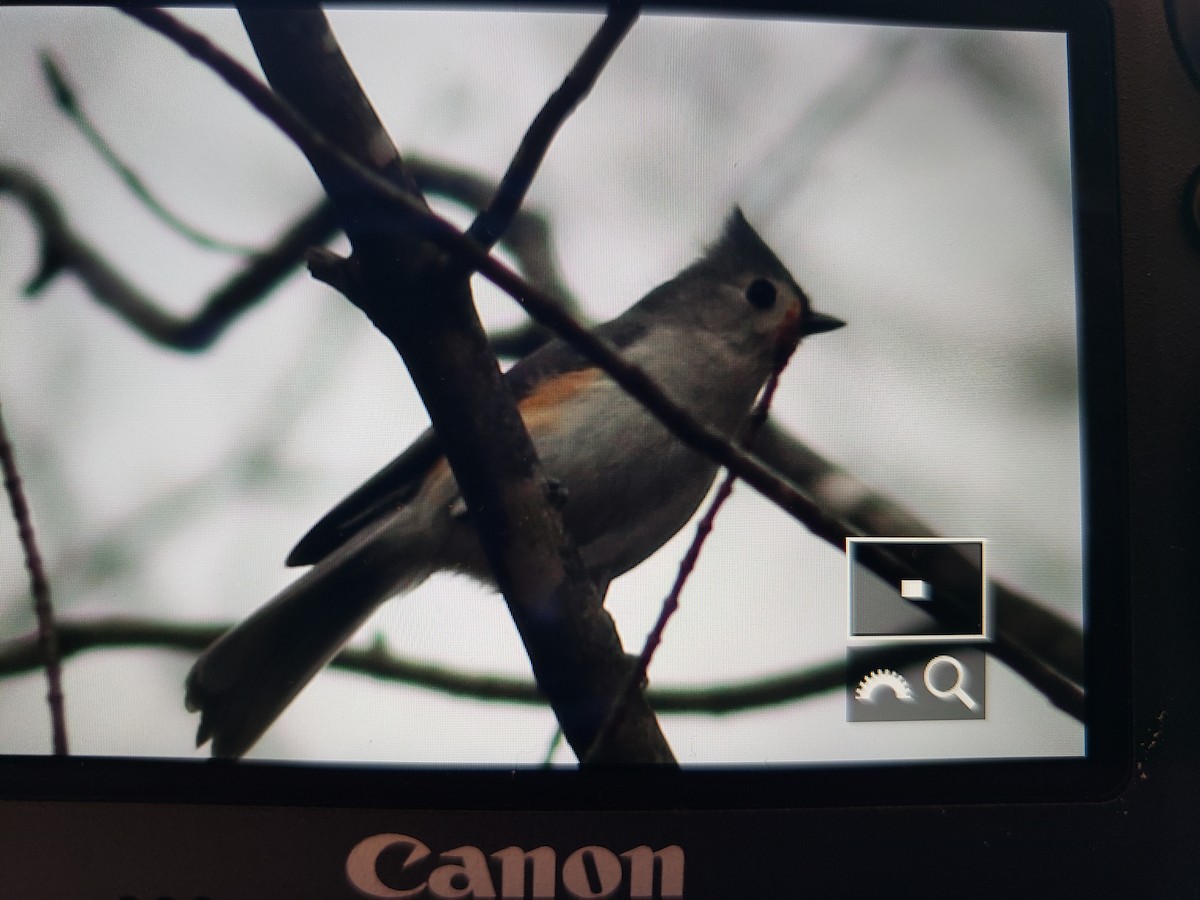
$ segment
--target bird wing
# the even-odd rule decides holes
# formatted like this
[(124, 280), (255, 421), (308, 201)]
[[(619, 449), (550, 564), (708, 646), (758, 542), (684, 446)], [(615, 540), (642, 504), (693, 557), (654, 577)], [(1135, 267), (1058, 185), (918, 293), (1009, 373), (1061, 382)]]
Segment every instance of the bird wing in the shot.
[(406, 450), (351, 493), (324, 516), (304, 535), (291, 551), (285, 561), (288, 566), (314, 565), (334, 551), (363, 527), (381, 515), (409, 501), (417, 492), (425, 475), (442, 455), (436, 434), (428, 428)]
[[(440, 444), (433, 430), (428, 428), (402, 453), (350, 494), (323, 517), (305, 534), (288, 555), (286, 562), (289, 566), (314, 565), (339, 547), (362, 528), (410, 501), (418, 492), (427, 474), (442, 457)], [(561, 341), (555, 340), (546, 344), (510, 368), (504, 375), (506, 382), (517, 403), (527, 398), (548, 379), (580, 371), (591, 366), (589, 361)], [(643, 329), (634, 323), (618, 319), (600, 327), (598, 331), (619, 347), (628, 345)]]

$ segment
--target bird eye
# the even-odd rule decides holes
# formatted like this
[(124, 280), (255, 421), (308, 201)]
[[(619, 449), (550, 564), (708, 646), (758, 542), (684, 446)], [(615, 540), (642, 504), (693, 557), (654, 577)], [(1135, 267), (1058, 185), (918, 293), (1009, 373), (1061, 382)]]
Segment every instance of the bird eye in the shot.
[(776, 286), (768, 280), (762, 278), (753, 280), (746, 290), (745, 294), (747, 301), (755, 307), (762, 310), (769, 310), (774, 306), (777, 296)]

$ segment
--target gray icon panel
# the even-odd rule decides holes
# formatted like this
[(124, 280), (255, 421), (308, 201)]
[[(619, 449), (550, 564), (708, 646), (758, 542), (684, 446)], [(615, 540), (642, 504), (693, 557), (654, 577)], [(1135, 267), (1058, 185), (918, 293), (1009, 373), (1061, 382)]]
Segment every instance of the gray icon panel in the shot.
[[(849, 603), (849, 634), (851, 639), (915, 640), (946, 639), (977, 640), (989, 637), (984, 541), (980, 539), (946, 538), (849, 538), (847, 548)], [(884, 552), (914, 571), (912, 576), (890, 583), (865, 566), (862, 556), (870, 551)], [(956, 596), (951, 600), (944, 585), (932, 579), (945, 572), (954, 574)], [(918, 576), (925, 572), (932, 573), (927, 581)]]
[[(847, 547), (848, 581), (848, 647), (846, 681), (847, 721), (854, 722), (950, 720), (984, 719), (986, 712), (986, 644), (989, 637), (985, 544), (981, 538), (850, 538)], [(875, 569), (905, 573), (892, 582), (876, 574)]]
[(853, 722), (894, 721), (960, 720), (984, 719), (986, 714), (986, 654), (982, 647), (962, 643), (939, 643), (883, 645), (850, 649), (847, 658), (847, 720)]

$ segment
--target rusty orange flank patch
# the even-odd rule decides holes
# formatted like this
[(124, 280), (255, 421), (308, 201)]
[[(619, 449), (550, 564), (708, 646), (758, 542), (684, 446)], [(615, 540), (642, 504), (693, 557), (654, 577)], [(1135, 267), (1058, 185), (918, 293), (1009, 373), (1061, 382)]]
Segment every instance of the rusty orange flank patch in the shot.
[[(549, 425), (552, 417), (559, 414), (560, 404), (566, 404), (600, 377), (601, 369), (592, 367), (559, 376), (550, 377), (537, 386), (532, 394), (518, 403), (518, 408), (528, 430), (532, 430)], [(422, 478), (425, 490), (434, 489), (444, 479), (452, 477), (446, 457), (442, 456), (436, 459)]]
[(518, 408), (528, 429), (535, 430), (540, 426), (549, 425), (554, 417), (562, 415), (562, 410), (580, 393), (601, 377), (601, 369), (590, 367), (563, 375), (550, 377), (535, 387), (532, 393), (518, 403)]

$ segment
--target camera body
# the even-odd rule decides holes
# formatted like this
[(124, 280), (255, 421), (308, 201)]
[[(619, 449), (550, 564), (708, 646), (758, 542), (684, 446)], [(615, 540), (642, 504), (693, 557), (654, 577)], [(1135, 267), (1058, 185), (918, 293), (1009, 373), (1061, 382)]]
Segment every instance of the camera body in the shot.
[[(1111, 94), (1074, 100), (1112, 109), (1116, 148), (1075, 147), (1078, 155), (1115, 150), (1114, 166), (1116, 195), (1095, 200), (1120, 209), (1117, 258), (1081, 257), (1082, 283), (1105, 282), (1121, 302), (1100, 316), (1088, 352), (1102, 348), (1115, 394), (1089, 399), (1092, 422), (1127, 429), (1127, 458), (1098, 463), (1114, 494), (1086, 509), (1085, 535), (1119, 534), (1111, 605), (1088, 608), (1086, 625), (1117, 662), (1088, 657), (1087, 715), (1110, 751), (1103, 777), (1048, 767), (1026, 787), (1021, 769), (981, 789), (981, 763), (963, 759), (927, 778), (924, 763), (830, 769), (828, 790), (813, 782), (781, 782), (781, 773), (707, 766), (702, 771), (584, 770), (562, 783), (529, 772), (363, 767), (308, 781), (299, 767), (213, 762), (200, 766), (155, 759), (0, 759), (6, 778), (23, 781), (20, 797), (0, 800), (0, 881), (14, 897), (248, 897), (430, 896), (727, 897), (969, 892), (975, 896), (1190, 896), (1200, 879), (1197, 857), (1200, 737), (1189, 691), (1200, 623), (1191, 571), (1200, 548), (1194, 498), (1200, 497), (1199, 365), (1200, 309), (1191, 299), (1200, 273), (1196, 188), (1200, 159), (1200, 89), (1190, 76), (1188, 16), (1181, 4), (1113, 0), (1088, 7), (1091, 16), (1111, 19)], [(1004, 4), (984, 3), (970, 15), (1019, 28)], [(1077, 225), (1088, 229), (1092, 197), (1078, 196)], [(798, 12), (785, 5), (761, 12), (786, 16)], [(124, 797), (112, 794), (116, 785), (137, 785)], [(1098, 510), (1126, 521), (1101, 522)], [(1104, 56), (1105, 41), (1085, 51)]]

